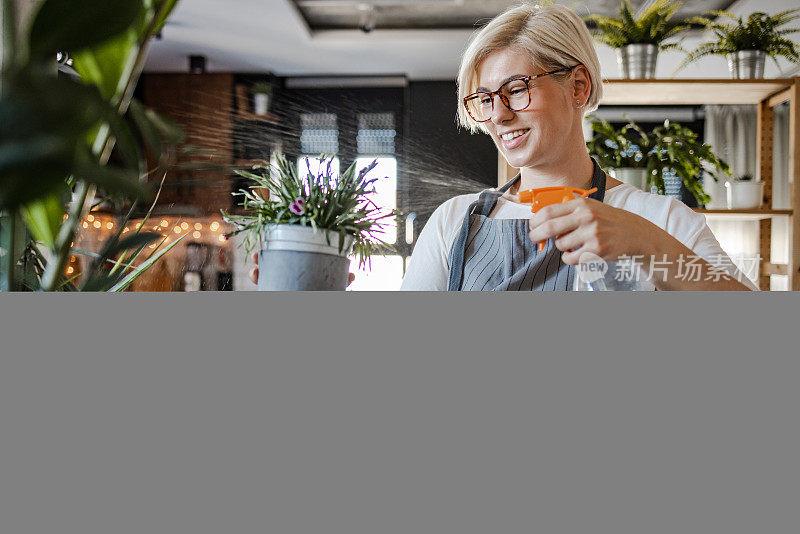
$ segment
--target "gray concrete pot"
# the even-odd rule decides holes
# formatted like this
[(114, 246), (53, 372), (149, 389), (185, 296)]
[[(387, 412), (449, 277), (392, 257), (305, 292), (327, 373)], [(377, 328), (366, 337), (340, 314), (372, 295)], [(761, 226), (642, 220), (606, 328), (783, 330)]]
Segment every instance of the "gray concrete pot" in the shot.
[(305, 226), (284, 224), (267, 225), (265, 232), (265, 239), (259, 255), (259, 272), (258, 287), (260, 291), (345, 291), (348, 281), (350, 261), (347, 257), (353, 247), (353, 236), (346, 236), (344, 249), (339, 253), (339, 234), (330, 232), (330, 245), (326, 239), (326, 232)]
[(651, 79), (655, 78), (657, 56), (659, 51), (657, 46), (652, 44), (631, 44), (616, 50), (618, 63), (622, 77), (626, 79)]
[(744, 50), (736, 53), (727, 55), (730, 74), (732, 79), (760, 79), (764, 77), (764, 71), (766, 55), (762, 50)]

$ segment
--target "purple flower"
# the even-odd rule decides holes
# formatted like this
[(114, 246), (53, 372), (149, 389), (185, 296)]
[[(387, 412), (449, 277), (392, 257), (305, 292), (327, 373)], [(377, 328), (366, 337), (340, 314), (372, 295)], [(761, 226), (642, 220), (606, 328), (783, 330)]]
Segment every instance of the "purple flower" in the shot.
[(306, 201), (301, 197), (297, 197), (294, 202), (297, 206), (302, 207), (306, 204)]
[(303, 215), (305, 212), (302, 206), (303, 205), (299, 205), (296, 201), (294, 203), (290, 204), (289, 209), (291, 212), (297, 215)]

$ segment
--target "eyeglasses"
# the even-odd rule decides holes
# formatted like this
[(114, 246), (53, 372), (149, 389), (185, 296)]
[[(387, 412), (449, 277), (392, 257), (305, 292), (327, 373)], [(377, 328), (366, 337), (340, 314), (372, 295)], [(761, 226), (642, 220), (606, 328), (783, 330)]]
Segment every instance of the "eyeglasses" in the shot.
[(498, 95), (504, 106), (512, 111), (521, 111), (527, 108), (531, 102), (530, 82), (535, 79), (557, 73), (571, 70), (576, 67), (565, 67), (560, 69), (531, 76), (518, 76), (506, 82), (496, 91), (479, 91), (465, 97), (463, 101), (467, 112), (473, 120), (480, 123), (490, 120), (494, 109), (494, 95)]

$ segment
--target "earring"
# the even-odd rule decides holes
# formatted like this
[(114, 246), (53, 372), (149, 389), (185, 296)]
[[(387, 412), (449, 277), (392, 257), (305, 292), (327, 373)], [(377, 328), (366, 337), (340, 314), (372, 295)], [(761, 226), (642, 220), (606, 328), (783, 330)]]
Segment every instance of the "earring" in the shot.
[(581, 105), (581, 101), (580, 100), (576, 100), (576, 105), (580, 106)]

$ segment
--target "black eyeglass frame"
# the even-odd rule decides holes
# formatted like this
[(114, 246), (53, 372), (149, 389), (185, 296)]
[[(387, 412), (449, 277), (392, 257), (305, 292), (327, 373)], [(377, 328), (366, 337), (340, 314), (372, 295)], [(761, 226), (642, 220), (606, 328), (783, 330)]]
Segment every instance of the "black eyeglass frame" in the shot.
[[(469, 108), (468, 102), (475, 99), (488, 95), (491, 99), (492, 105), (492, 114), (494, 110), (494, 95), (499, 96), (501, 101), (506, 108), (514, 112), (522, 111), (530, 105), (532, 100), (531, 93), (530, 81), (542, 77), (558, 73), (572, 70), (580, 65), (576, 65), (571, 67), (566, 67), (559, 69), (535, 75), (517, 76), (507, 81), (500, 86), (497, 91), (478, 91), (464, 97), (463, 104), (468, 114), (472, 120), (478, 123), (482, 123), (491, 120), (491, 116), (483, 120), (479, 120), (475, 118)], [(528, 95), (528, 101), (526, 105), (518, 109), (513, 109), (508, 101), (506, 96), (501, 92), (506, 85), (519, 80), (525, 81)]]

